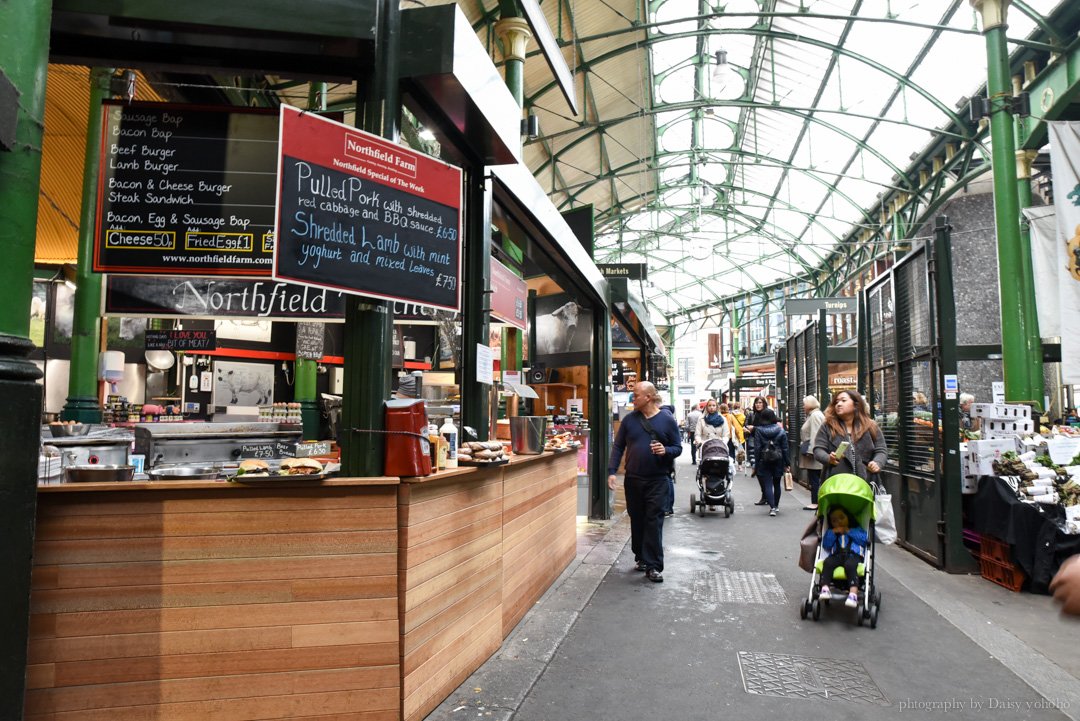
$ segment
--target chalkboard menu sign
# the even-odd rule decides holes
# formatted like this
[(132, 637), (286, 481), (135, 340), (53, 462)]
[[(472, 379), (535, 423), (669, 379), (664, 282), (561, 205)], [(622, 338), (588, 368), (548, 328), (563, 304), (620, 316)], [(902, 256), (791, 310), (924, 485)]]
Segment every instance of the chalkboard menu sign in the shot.
[(146, 329), (145, 334), (145, 350), (196, 351), (216, 350), (216, 330), (156, 330)]
[(277, 156), (278, 117), (274, 112), (245, 108), (207, 109), (167, 104), (103, 104), (100, 170), (93, 269), (101, 273), (269, 276), (272, 267), (274, 210), (273, 203)]
[(273, 275), (276, 279), (336, 289), (355, 294), (455, 310), (460, 307), (461, 219), (461, 170), (354, 128), (282, 104), (276, 228), (278, 241), (274, 255)]
[(290, 320), (313, 318), (326, 322), (343, 322), (345, 310), (344, 296), (341, 292), (267, 280), (179, 277), (121, 276), (107, 275), (104, 303), (106, 316), (134, 317), (139, 316), (172, 317), (232, 318), (244, 317), (250, 318)]
[(323, 324), (319, 323), (296, 323), (296, 357), (300, 359), (321, 360), (324, 354), (325, 337)]

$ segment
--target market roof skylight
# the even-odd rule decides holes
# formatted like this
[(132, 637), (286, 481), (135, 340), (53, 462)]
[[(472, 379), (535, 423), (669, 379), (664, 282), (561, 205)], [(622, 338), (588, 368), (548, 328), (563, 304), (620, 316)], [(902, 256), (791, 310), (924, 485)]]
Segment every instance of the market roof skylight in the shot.
[[(974, 147), (976, 162), (989, 162), (989, 142), (966, 118), (965, 99), (986, 83), (986, 50), (977, 13), (967, 0), (641, 0), (548, 0), (542, 5), (577, 79), (582, 115), (572, 118), (544, 63), (531, 51), (525, 73), (526, 107), (540, 116), (544, 136), (526, 145), (525, 160), (561, 210), (593, 204), (598, 234), (595, 244), (597, 262), (647, 262), (651, 281), (643, 286), (648, 304), (669, 319), (689, 318), (688, 310), (816, 270), (855, 229), (878, 228), (882, 218), (871, 212), (882, 195), (917, 192), (908, 179), (913, 157), (945, 136), (959, 148)], [(1072, 0), (1013, 0), (1008, 12), (1009, 51), (1025, 41), (1047, 16), (1064, 10)], [(499, 16), (497, 0), (460, 4), (499, 61), (491, 26)]]

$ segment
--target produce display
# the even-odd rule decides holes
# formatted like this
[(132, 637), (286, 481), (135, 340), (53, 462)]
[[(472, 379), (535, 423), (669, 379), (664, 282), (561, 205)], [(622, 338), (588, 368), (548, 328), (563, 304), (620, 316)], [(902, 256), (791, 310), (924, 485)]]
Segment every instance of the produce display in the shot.
[(488, 441), (486, 442), (466, 442), (459, 447), (457, 453), (457, 459), (459, 463), (485, 465), (502, 463), (508, 461), (502, 441)]

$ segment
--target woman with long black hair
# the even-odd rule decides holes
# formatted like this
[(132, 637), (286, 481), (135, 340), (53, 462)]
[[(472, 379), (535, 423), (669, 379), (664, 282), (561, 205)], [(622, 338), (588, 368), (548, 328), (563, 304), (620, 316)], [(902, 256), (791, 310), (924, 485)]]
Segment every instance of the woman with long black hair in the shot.
[[(814, 458), (823, 465), (821, 482), (833, 474), (852, 473), (868, 481), (870, 476), (880, 472), (887, 460), (887, 449), (882, 431), (869, 415), (865, 401), (859, 393), (852, 390), (843, 390), (836, 394), (825, 413), (825, 420), (817, 434), (813, 449)], [(837, 452), (845, 441), (847, 445), (843, 453)]]

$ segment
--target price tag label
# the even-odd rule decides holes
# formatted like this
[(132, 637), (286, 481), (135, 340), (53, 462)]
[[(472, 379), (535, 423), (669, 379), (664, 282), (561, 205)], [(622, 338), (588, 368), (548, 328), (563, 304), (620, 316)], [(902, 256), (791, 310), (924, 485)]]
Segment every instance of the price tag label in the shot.
[(299, 458), (308, 457), (329, 455), (331, 451), (331, 444), (327, 441), (322, 442), (310, 442), (298, 444), (296, 447), (295, 457)]
[(240, 457), (244, 459), (272, 459), (296, 457), (297, 444), (277, 441), (271, 442), (252, 444), (242, 444), (240, 448)]

